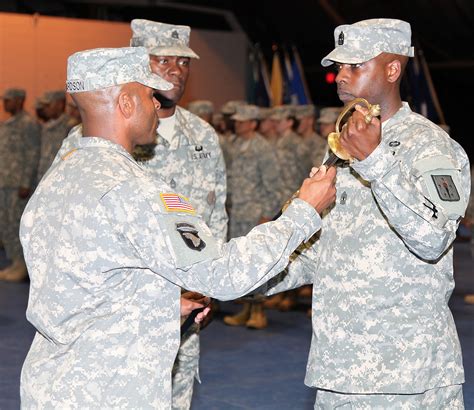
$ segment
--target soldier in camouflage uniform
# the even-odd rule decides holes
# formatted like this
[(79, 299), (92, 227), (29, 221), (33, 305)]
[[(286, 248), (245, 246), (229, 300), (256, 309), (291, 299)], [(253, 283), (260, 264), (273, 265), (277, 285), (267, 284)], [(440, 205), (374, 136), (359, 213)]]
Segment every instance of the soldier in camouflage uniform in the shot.
[(192, 288), (211, 296), (225, 299), (238, 297), (258, 286), (285, 266), (292, 251), (318, 229), (320, 222), (319, 213), (335, 199), (334, 172), (321, 173), (304, 184), (299, 197), (277, 221), (257, 227), (248, 235), (221, 246), (189, 200), (178, 194), (161, 179), (156, 179), (130, 156), (135, 145), (151, 143), (156, 136), (158, 102), (154, 97), (154, 89), (168, 89), (173, 86), (151, 72), (148, 51), (141, 46), (119, 49), (99, 49), (76, 53), (68, 59), (67, 86), (81, 112), (85, 137), (79, 139), (77, 146), (53, 165), (40, 183), (28, 204), (21, 221), (21, 239), (31, 279), (31, 285), (27, 316), (38, 330), (22, 369), (21, 390), (23, 408), (58, 408), (103, 409), (108, 408), (171, 409), (171, 370), (179, 345), (180, 287)]
[[(268, 221), (279, 211), (280, 207), (278, 200), (281, 195), (275, 190), (280, 176), (280, 171), (275, 152), (271, 149), (270, 145), (256, 130), (258, 125), (259, 109), (253, 105), (238, 106), (236, 114), (231, 117), (235, 122), (236, 135), (241, 141), (235, 153), (232, 167), (228, 170), (229, 176), (229, 194), (232, 198), (233, 208), (233, 215), (229, 227), (230, 238), (246, 235), (255, 225)], [(260, 196), (267, 199), (263, 202), (257, 205), (254, 200)]]
[(65, 112), (66, 102), (66, 96), (65, 92), (61, 90), (49, 91), (44, 94), (41, 99), (44, 113), (49, 120), (43, 125), (41, 135), (41, 151), (37, 174), (38, 183), (51, 165), (63, 141), (71, 129), (74, 125), (69, 115)]
[[(216, 133), (210, 125), (195, 115), (177, 105), (184, 91), (189, 72), (190, 58), (199, 58), (189, 47), (190, 27), (171, 25), (139, 19), (134, 19), (131, 24), (133, 35), (131, 42), (133, 46), (145, 46), (149, 52), (152, 71), (175, 85), (171, 90), (156, 95), (161, 101), (160, 120), (157, 132), (158, 138), (151, 144), (137, 146), (132, 155), (153, 177), (165, 180), (170, 186), (189, 198), (194, 207), (203, 217), (215, 237), (224, 242), (227, 236), (227, 215), (225, 210), (226, 190), (226, 175), (224, 161)], [(199, 348), (198, 326), (192, 326), (184, 335), (174, 369), (173, 386), (173, 408), (184, 409), (190, 408), (193, 389), (194, 377), (198, 378)], [(66, 152), (77, 144), (82, 134), (82, 127), (75, 127), (64, 142), (56, 161)], [(183, 296), (182, 303), (187, 303)]]
[(341, 135), (341, 145), (355, 158), (345, 167), (337, 169), (337, 204), (324, 216), (320, 239), (316, 245), (296, 257), (284, 281), (273, 287), (273, 292), (313, 282), (313, 335), (305, 383), (317, 389), (315, 409), (349, 408), (354, 409), (390, 408), (463, 409), (462, 386), (464, 378), (460, 345), (448, 302), (454, 286), (453, 273), (452, 246), (459, 220), (465, 211), (470, 186), (469, 163), (465, 151), (440, 128), (423, 117), (411, 111), (407, 103), (401, 101), (399, 91), (400, 81), (409, 56), (413, 56), (410, 24), (392, 19), (373, 19), (336, 27), (334, 34), (336, 48), (322, 60), (323, 67), (337, 63), (338, 73), (336, 80), (339, 98), (346, 104), (357, 96), (381, 105), (381, 119), (366, 117), (367, 111), (359, 106)]
[(214, 112), (214, 106), (212, 102), (208, 100), (194, 100), (188, 104), (187, 109), (189, 111), (193, 114), (199, 117), (208, 123), (212, 125), (212, 121)]
[[(259, 108), (260, 114), (260, 119), (258, 131), (270, 144), (270, 146), (277, 156), (278, 160), (278, 149), (277, 147), (278, 135), (276, 131), (276, 127), (278, 122), (279, 121), (272, 118), (273, 108), (261, 107)], [(278, 185), (274, 187), (276, 192), (280, 193), (281, 197), (277, 199), (280, 207), (288, 200), (288, 194), (291, 190), (290, 188), (286, 187), (284, 178), (281, 175), (278, 181)], [(279, 164), (278, 167), (282, 173), (281, 168)]]
[(304, 171), (302, 176), (303, 180), (308, 174), (312, 167), (321, 165), (324, 157), (327, 151), (327, 141), (318, 134), (315, 130), (315, 116), (316, 114), (314, 105), (300, 105), (295, 107), (295, 117), (298, 122), (298, 125), (296, 131), (301, 137), (303, 142), (300, 146), (300, 161), (302, 162)]
[(260, 107), (260, 121), (258, 130), (261, 135), (265, 137), (265, 139), (271, 143), (272, 145), (276, 145), (277, 140), (278, 136), (276, 132), (276, 126), (277, 120), (273, 119), (271, 115), (273, 111), (272, 108)]
[[(217, 135), (211, 125), (197, 116), (177, 105), (184, 92), (189, 72), (191, 58), (200, 58), (189, 46), (190, 27), (172, 25), (137, 19), (131, 22), (132, 34), (131, 45), (145, 46), (150, 54), (152, 71), (176, 86), (171, 91), (159, 91), (156, 96), (163, 106), (159, 113), (160, 120), (157, 144), (153, 145), (150, 157), (136, 156), (154, 176), (162, 178), (174, 189), (190, 198), (195, 208), (204, 218), (214, 236), (222, 241), (227, 240), (227, 224), (228, 220), (225, 208), (226, 194), (226, 175), (224, 159), (219, 144)], [(194, 326), (184, 335), (174, 368), (173, 387), (173, 409), (189, 409), (191, 405), (194, 378), (199, 379), (199, 344), (198, 327)]]
[(0, 241), (4, 245), (7, 257), (12, 260), (12, 264), (5, 269), (0, 271), (0, 279), (8, 281), (20, 281), (26, 279), (27, 273), (18, 233), (20, 218), (27, 200), (34, 188), (35, 174), (39, 156), (40, 132), (40, 126), (32, 117), (23, 110), (26, 93), (23, 89), (10, 88), (6, 90), (3, 96), (4, 109), (11, 116), (5, 122), (0, 124)]
[[(280, 175), (280, 171), (276, 154), (269, 142), (264, 139), (257, 131), (259, 115), (259, 108), (253, 105), (243, 105), (236, 108), (237, 112), (231, 117), (235, 122), (235, 128), (237, 137), (241, 142), (236, 149), (231, 167), (228, 171), (228, 184), (229, 194), (232, 204), (232, 214), (230, 219), (229, 232), (230, 237), (233, 238), (245, 235), (255, 226), (268, 221), (279, 211), (281, 194), (278, 190)], [(245, 302), (242, 311), (232, 316), (224, 316), (224, 322), (229, 325), (238, 326), (245, 325), (250, 328), (261, 329), (267, 327), (267, 319), (263, 311), (262, 300), (251, 302)], [(255, 199), (260, 197), (266, 199), (260, 203)]]
[(221, 108), (222, 120), (224, 125), (224, 129), (222, 133), (219, 133), (219, 141), (224, 157), (226, 168), (230, 170), (234, 153), (240, 141), (239, 141), (235, 132), (234, 126), (234, 122), (231, 117), (236, 113), (237, 107), (241, 106), (246, 104), (246, 102), (241, 100), (230, 100), (224, 104)]
[[(287, 191), (284, 194), (284, 198), (289, 199), (303, 179), (302, 172), (302, 167), (299, 162), (298, 153), (299, 147), (302, 142), (301, 138), (294, 132), (293, 128), (295, 120), (294, 106), (288, 105), (285, 105), (272, 108), (271, 118), (277, 122), (275, 126), (278, 137), (276, 143), (277, 155), (282, 175), (283, 185)], [(305, 169), (306, 175), (309, 173), (310, 169)]]
[(327, 138), (330, 133), (335, 131), (335, 126), (339, 115), (342, 110), (342, 107), (326, 107), (321, 109), (319, 117), (317, 121), (319, 128), (320, 135), (327, 140)]

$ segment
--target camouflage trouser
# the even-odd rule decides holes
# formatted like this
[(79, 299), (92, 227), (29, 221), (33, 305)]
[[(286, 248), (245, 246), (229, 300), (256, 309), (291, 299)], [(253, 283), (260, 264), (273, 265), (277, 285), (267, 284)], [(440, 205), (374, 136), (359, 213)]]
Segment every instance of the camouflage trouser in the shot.
[(199, 360), (199, 334), (194, 325), (182, 336), (180, 347), (173, 367), (172, 378), (172, 409), (177, 410), (190, 410), (193, 391), (194, 378), (199, 376), (198, 372)]
[(464, 403), (462, 389), (462, 385), (452, 385), (450, 386), (431, 389), (421, 394), (347, 394), (323, 390), (317, 390), (316, 400), (314, 408), (318, 410), (372, 410), (381, 409), (426, 410), (439, 410), (443, 409), (456, 410), (464, 410)]
[(27, 201), (27, 200), (18, 198), (18, 188), (0, 188), (0, 239), (3, 243), (8, 259), (18, 259), (23, 257), (22, 249), (19, 237), (19, 228), (21, 216)]

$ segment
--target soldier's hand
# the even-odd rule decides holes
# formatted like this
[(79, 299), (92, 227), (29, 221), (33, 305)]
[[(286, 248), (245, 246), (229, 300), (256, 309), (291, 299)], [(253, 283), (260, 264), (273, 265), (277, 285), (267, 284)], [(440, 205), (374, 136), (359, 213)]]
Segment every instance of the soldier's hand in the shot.
[(358, 105), (357, 104), (356, 109), (343, 128), (340, 135), (340, 144), (351, 156), (359, 160), (363, 160), (371, 154), (380, 143), (381, 139), (381, 121), (376, 117), (372, 117), (370, 123), (366, 123), (366, 116), (369, 111), (365, 108)]
[(29, 188), (21, 187), (18, 190), (18, 196), (20, 199), (24, 199), (28, 198), (30, 194), (30, 190)]
[(300, 189), (298, 197), (299, 198), (307, 202), (316, 209), (319, 214), (326, 208), (334, 202), (336, 197), (335, 181), (336, 173), (336, 169), (333, 167), (327, 168), (322, 165), (312, 177), (305, 179)]
[[(195, 292), (186, 292), (181, 295), (181, 306), (180, 313), (182, 317), (188, 316), (193, 310), (207, 307), (210, 303), (211, 299), (199, 293)], [(201, 321), (206, 315), (202, 315), (202, 311), (196, 319), (201, 316)]]

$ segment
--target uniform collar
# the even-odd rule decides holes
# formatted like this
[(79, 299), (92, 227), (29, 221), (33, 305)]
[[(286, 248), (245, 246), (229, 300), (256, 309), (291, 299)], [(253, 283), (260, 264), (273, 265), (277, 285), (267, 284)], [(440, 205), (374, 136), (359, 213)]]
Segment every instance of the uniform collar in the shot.
[(103, 138), (97, 137), (81, 137), (77, 144), (77, 149), (96, 148), (101, 148), (115, 151), (129, 159), (135, 163), (137, 162), (134, 159), (131, 154), (126, 151), (124, 147), (109, 140)]
[(28, 114), (23, 110), (21, 110), (16, 114), (8, 118), (4, 123), (6, 125), (14, 124), (14, 123), (19, 121)]
[(412, 113), (412, 111), (408, 103), (404, 101), (403, 100), (402, 105), (398, 111), (391, 117), (382, 124), (383, 135), (384, 134), (389, 132), (392, 130), (393, 126), (397, 124), (405, 118)]
[(189, 118), (184, 117), (186, 111), (182, 108), (176, 105), (174, 131), (172, 135), (168, 136), (162, 136), (159, 132), (159, 126), (157, 131), (158, 137), (158, 144), (164, 145), (167, 149), (172, 150), (176, 150), (182, 146), (196, 145), (194, 141), (191, 136), (193, 131), (189, 127), (190, 122)]
[(44, 128), (46, 129), (50, 129), (53, 128), (59, 124), (60, 124), (67, 121), (69, 118), (68, 114), (64, 113), (62, 113), (58, 118), (50, 120), (44, 124)]

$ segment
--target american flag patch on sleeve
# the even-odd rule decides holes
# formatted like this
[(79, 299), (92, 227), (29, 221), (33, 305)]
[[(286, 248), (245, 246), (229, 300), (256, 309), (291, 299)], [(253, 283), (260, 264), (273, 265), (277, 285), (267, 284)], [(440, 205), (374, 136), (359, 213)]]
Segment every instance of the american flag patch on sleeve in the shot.
[(170, 212), (183, 212), (195, 214), (195, 211), (192, 205), (189, 203), (187, 198), (178, 194), (172, 193), (161, 193), (160, 196), (164, 204), (167, 211)]

